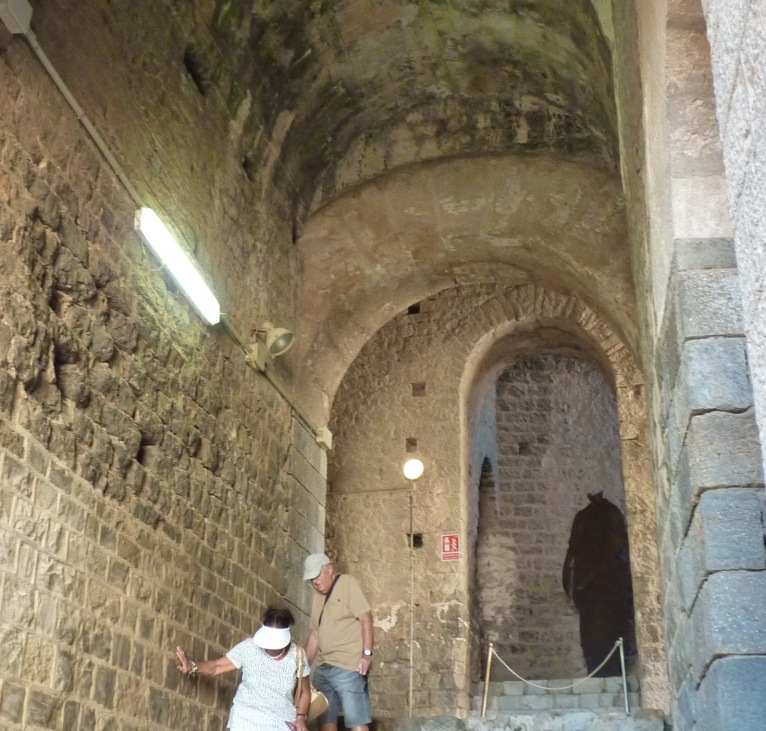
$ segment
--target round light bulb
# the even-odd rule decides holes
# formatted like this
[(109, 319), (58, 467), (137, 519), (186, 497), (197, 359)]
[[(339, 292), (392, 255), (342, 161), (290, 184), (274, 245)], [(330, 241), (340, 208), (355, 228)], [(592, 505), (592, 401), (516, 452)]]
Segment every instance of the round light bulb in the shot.
[(415, 480), (422, 476), (424, 470), (424, 466), (421, 460), (417, 459), (409, 459), (404, 465), (403, 471), (406, 478), (410, 480)]

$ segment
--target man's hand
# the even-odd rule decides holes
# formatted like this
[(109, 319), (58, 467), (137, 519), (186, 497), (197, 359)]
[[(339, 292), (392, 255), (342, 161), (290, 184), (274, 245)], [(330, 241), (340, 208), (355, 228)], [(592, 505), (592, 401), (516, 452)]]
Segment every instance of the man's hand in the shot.
[[(367, 651), (373, 652), (373, 619), (371, 611), (367, 611), (358, 617), (361, 625), (362, 639), (362, 647)], [(369, 671), (372, 661), (372, 654), (366, 654), (361, 657), (357, 666), (358, 673), (366, 676)]]
[(369, 671), (370, 667), (372, 663), (372, 656), (363, 655), (359, 660), (357, 667), (357, 671), (363, 675), (367, 675)]

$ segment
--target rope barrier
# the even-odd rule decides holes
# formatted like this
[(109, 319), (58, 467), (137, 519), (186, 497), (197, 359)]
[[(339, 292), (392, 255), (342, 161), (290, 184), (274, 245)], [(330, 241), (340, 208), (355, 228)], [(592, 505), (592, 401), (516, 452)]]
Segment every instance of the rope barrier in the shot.
[(590, 679), (605, 666), (620, 645), (620, 641), (618, 640), (600, 665), (587, 676), (571, 684), (562, 686), (551, 687), (534, 683), (524, 678), (514, 671), (496, 652), (493, 646), (492, 651), (494, 655), (505, 667), (505, 668), (517, 678), (528, 685), (537, 688), (555, 692), (558, 691), (568, 690), (578, 686), (584, 683)]
[(623, 690), (626, 714), (630, 714), (628, 699), (627, 681), (625, 667), (623, 639), (619, 638), (602, 662), (589, 674), (585, 677), (567, 685), (553, 687), (535, 683), (524, 678), (511, 668), (495, 650), (493, 643), (489, 643), (489, 647), (487, 667), (482, 708), (482, 717), (485, 717), (489, 686), (489, 682), (492, 657), (496, 657), (511, 674), (527, 685), (543, 690), (555, 692), (572, 689), (588, 681), (606, 665), (613, 655), (619, 648), (622, 673)]

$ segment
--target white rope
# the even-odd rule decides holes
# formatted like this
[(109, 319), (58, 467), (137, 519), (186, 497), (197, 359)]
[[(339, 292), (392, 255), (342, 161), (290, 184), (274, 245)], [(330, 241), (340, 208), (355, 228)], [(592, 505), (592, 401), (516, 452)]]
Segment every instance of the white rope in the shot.
[(588, 676), (569, 685), (555, 687), (551, 687), (537, 684), (525, 679), (513, 670), (497, 653), (493, 646), (491, 649), (492, 654), (505, 666), (505, 668), (520, 680), (530, 686), (549, 691), (558, 691), (571, 689), (580, 685), (593, 677), (597, 672), (603, 668), (621, 644), (621, 640), (618, 640), (600, 665), (591, 672)]

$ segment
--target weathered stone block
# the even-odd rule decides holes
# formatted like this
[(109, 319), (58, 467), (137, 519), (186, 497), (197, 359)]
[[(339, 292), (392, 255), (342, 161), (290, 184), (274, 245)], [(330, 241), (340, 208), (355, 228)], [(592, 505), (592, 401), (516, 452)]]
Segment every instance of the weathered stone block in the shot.
[(763, 506), (763, 495), (760, 489), (751, 490), (731, 488), (706, 492), (702, 495), (688, 534), (679, 553), (678, 576), (682, 594), (684, 609), (689, 609), (705, 576), (712, 571), (739, 569), (752, 569), (757, 570), (766, 568), (766, 551), (764, 547), (762, 514)]
[(572, 709), (580, 707), (580, 701), (578, 696), (568, 695), (562, 695), (564, 694), (554, 696), (554, 707), (561, 709)]
[(679, 272), (678, 279), (677, 304), (679, 320), (679, 333), (682, 340), (720, 335), (742, 335), (744, 331), (741, 294), (738, 277), (735, 270), (715, 270), (713, 271), (695, 271)]
[[(548, 695), (542, 695), (538, 696), (532, 695), (525, 695), (518, 698), (519, 704), (521, 709), (530, 710), (548, 710), (553, 708), (553, 697)], [(503, 698), (498, 699), (499, 704)]]
[(584, 693), (579, 695), (578, 699), (579, 707), (585, 709), (596, 709), (601, 707), (600, 700), (602, 694), (592, 693)]
[(687, 438), (691, 485), (695, 496), (704, 490), (716, 487), (762, 485), (763, 479), (760, 442), (753, 411), (737, 414), (715, 412), (694, 416), (691, 421)]
[(297, 418), (293, 418), (293, 445), (320, 474), (326, 479), (327, 473), (327, 458), (325, 450), (321, 448), (314, 437), (307, 428)]
[[(732, 222), (729, 216), (726, 195), (726, 183), (723, 174), (719, 172), (703, 176), (691, 176), (671, 179), (672, 214), (673, 218), (672, 224), (675, 238), (688, 239), (715, 238), (730, 238), (733, 234)], [(679, 312), (683, 317), (685, 308), (681, 306)], [(701, 200), (705, 201), (705, 205), (700, 205)]]
[(709, 668), (699, 688), (699, 710), (698, 727), (705, 729), (726, 729), (726, 731), (754, 731), (766, 728), (766, 657), (728, 657), (716, 659)]
[(605, 684), (605, 679), (601, 678), (591, 678), (579, 684), (572, 689), (572, 694), (597, 694), (604, 692)]
[(500, 711), (511, 711), (520, 710), (523, 696), (518, 695), (514, 696), (501, 696), (494, 699), (493, 707)]
[(55, 695), (39, 690), (30, 690), (27, 705), (25, 720), (30, 725), (48, 728), (56, 728), (58, 716), (61, 709), (61, 699)]
[(760, 570), (766, 568), (766, 552), (763, 539), (763, 521), (764, 495), (762, 490), (729, 489), (706, 492), (701, 496), (697, 512), (700, 530), (703, 535), (704, 567), (706, 571), (741, 569)]
[(84, 267), (88, 267), (89, 258), (88, 255), (88, 244), (80, 229), (68, 216), (62, 217), (60, 227), (58, 232), (62, 242), (67, 248)]
[(694, 647), (693, 670), (695, 678), (699, 678), (709, 663), (717, 656), (732, 654), (766, 654), (766, 572), (747, 572), (733, 571), (716, 573), (709, 576), (699, 595), (692, 614), (694, 629)]
[(0, 718), (12, 723), (20, 723), (22, 720), (26, 695), (26, 688), (7, 681), (3, 681), (2, 692), (0, 696)]
[[(521, 681), (504, 681), (502, 684), (502, 691), (504, 695), (511, 696), (518, 696), (523, 695), (526, 687), (526, 684)], [(491, 686), (496, 684), (490, 683)]]
[(296, 542), (309, 553), (320, 552), (324, 546), (324, 535), (319, 531), (309, 522), (294, 509), (290, 509), (289, 514), (289, 532)]
[(682, 271), (693, 269), (736, 269), (736, 259), (733, 239), (727, 238), (707, 238), (705, 239), (680, 239), (675, 241), (677, 267)]
[[(684, 388), (686, 405), (690, 412), (713, 411), (742, 411), (752, 404), (752, 396), (747, 367), (746, 346), (744, 338), (709, 338), (685, 342), (683, 350), (679, 388)], [(682, 425), (685, 432), (685, 421)]]
[(326, 496), (326, 480), (305, 458), (302, 454), (295, 449), (291, 449), (290, 454), (290, 474), (313, 495), (316, 500), (322, 504), (324, 504)]

